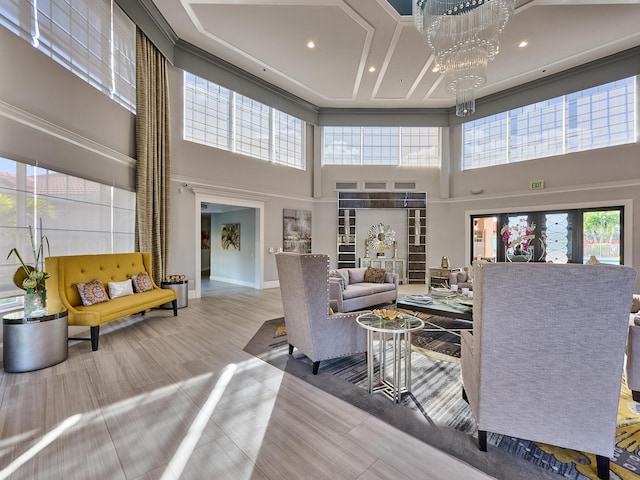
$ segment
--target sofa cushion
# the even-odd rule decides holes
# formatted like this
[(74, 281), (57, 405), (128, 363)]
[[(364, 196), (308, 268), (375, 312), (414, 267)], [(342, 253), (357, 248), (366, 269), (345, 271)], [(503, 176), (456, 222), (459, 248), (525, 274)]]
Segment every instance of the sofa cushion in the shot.
[(348, 271), (349, 279), (348, 284), (350, 285), (356, 283), (360, 283), (364, 282), (364, 276), (367, 269), (368, 268), (349, 268)]
[(112, 299), (114, 299), (122, 296), (131, 295), (134, 293), (131, 279), (119, 282), (108, 282), (109, 296)]
[(348, 289), (343, 292), (343, 299), (349, 299), (356, 298), (364, 296), (372, 295), (383, 292), (395, 290), (395, 284), (391, 283), (368, 283), (362, 282), (358, 284), (352, 284)]
[(368, 267), (365, 272), (364, 278), (364, 282), (371, 283), (384, 283), (386, 271), (384, 269), (372, 267)]
[(147, 272), (140, 272), (142, 273), (130, 276), (133, 283), (133, 288), (136, 293), (140, 293), (152, 290), (153, 288), (150, 278)]
[(101, 280), (98, 279), (87, 282), (82, 282), (76, 284), (80, 297), (84, 306), (89, 306), (109, 301), (109, 298), (106, 292), (103, 284)]

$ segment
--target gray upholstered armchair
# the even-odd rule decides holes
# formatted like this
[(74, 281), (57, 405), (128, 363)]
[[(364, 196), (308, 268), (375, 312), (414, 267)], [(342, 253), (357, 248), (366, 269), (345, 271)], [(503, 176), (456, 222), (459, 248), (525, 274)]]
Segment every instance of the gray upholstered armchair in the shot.
[(473, 332), (463, 331), (461, 341), (461, 362), (464, 393), (473, 411), (478, 426), (480, 450), (486, 451), (487, 431), (596, 454), (598, 478), (609, 478), (609, 458), (614, 454), (614, 443), (630, 307), (636, 273), (631, 267), (606, 265), (544, 264), (508, 263), (479, 263), (474, 266), (474, 285)]
[(358, 326), (355, 319), (361, 312), (329, 314), (329, 256), (322, 254), (310, 254), (280, 253), (276, 255), (276, 260), (289, 347), (289, 353), (292, 354), (294, 346), (313, 361), (313, 375), (318, 372), (320, 361), (366, 352), (366, 330)]

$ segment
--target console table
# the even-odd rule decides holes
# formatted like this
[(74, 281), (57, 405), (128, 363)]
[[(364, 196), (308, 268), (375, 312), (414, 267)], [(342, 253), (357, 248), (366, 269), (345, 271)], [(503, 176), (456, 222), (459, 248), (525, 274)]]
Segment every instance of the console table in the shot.
[(46, 315), (35, 317), (26, 317), (23, 311), (14, 312), (3, 316), (3, 352), (4, 370), (10, 373), (27, 372), (48, 367), (66, 360), (68, 353), (68, 334), (67, 309), (48, 309)]
[(406, 273), (406, 259), (400, 258), (374, 258), (364, 257), (359, 259), (359, 267), (371, 267), (384, 269), (386, 272), (398, 274), (400, 283), (407, 284)]
[(449, 285), (449, 278), (451, 273), (461, 272), (463, 268), (449, 268), (433, 267), (429, 269), (430, 287), (443, 287)]

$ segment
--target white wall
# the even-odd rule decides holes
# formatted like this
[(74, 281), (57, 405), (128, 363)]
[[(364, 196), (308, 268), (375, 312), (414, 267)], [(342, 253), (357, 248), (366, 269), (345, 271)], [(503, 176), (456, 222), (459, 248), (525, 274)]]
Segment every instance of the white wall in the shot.
[[(631, 239), (627, 242), (626, 259), (628, 264), (640, 258), (640, 209), (636, 208), (640, 199), (639, 143), (508, 165), (461, 172), (458, 159), (461, 136), (459, 127), (450, 130), (452, 162), (450, 178), (434, 168), (368, 167), (324, 167), (315, 172), (317, 197), (313, 196), (314, 175), (310, 166), (305, 172), (182, 141), (182, 72), (170, 67), (172, 134), (171, 238), (168, 271), (185, 274), (191, 280), (196, 277), (196, 257), (199, 253), (200, 231), (195, 231), (201, 209), (195, 195), (224, 196), (249, 202), (256, 202), (264, 206), (264, 236), (258, 254), (263, 255), (263, 281), (270, 285), (277, 280), (274, 256), (266, 253), (266, 248), (282, 246), (282, 209), (287, 208), (311, 210), (313, 229), (312, 248), (314, 252), (330, 254), (335, 266), (337, 228), (335, 181), (393, 180), (416, 181), (418, 191), (427, 191), (427, 257), (429, 266), (438, 266), (442, 256), (447, 255), (454, 266), (468, 263), (467, 213), (495, 209), (542, 209), (552, 206), (628, 202), (626, 227)], [(134, 116), (11, 33), (0, 27), (0, 64), (4, 65), (0, 79), (0, 154), (17, 160), (35, 162), (50, 168), (133, 190), (135, 186)], [(313, 163), (313, 127), (308, 127), (307, 143), (309, 166)], [(544, 180), (548, 188), (540, 192), (528, 191), (530, 180)], [(481, 195), (471, 195), (470, 190), (477, 187), (485, 189)], [(196, 189), (178, 192), (184, 182)]]

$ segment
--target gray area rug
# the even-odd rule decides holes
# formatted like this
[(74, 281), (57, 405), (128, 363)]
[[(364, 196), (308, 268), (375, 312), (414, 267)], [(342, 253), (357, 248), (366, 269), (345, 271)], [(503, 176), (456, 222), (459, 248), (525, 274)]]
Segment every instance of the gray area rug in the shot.
[[(477, 436), (471, 410), (461, 396), (460, 363), (452, 358), (448, 361), (412, 352), (412, 395), (405, 396), (400, 404), (395, 404), (382, 394), (369, 395), (366, 386), (366, 363), (363, 355), (359, 355), (321, 362), (318, 375), (313, 375), (311, 371), (312, 361), (294, 349), (294, 355), (288, 355), (288, 344), (282, 328), (284, 324), (283, 319), (266, 321), (247, 345), (245, 351), (365, 411), (499, 479), (512, 480), (557, 480), (561, 478), (580, 480), (588, 478), (580, 474), (572, 463), (561, 463), (547, 453), (538, 454), (538, 461), (533, 462), (502, 448), (489, 448), (487, 452), (479, 452), (477, 445)], [(499, 445), (503, 440), (512, 441), (510, 437), (488, 434), (489, 445)], [(425, 465), (425, 478), (428, 478), (428, 465)], [(516, 449), (528, 449), (517, 444)]]

